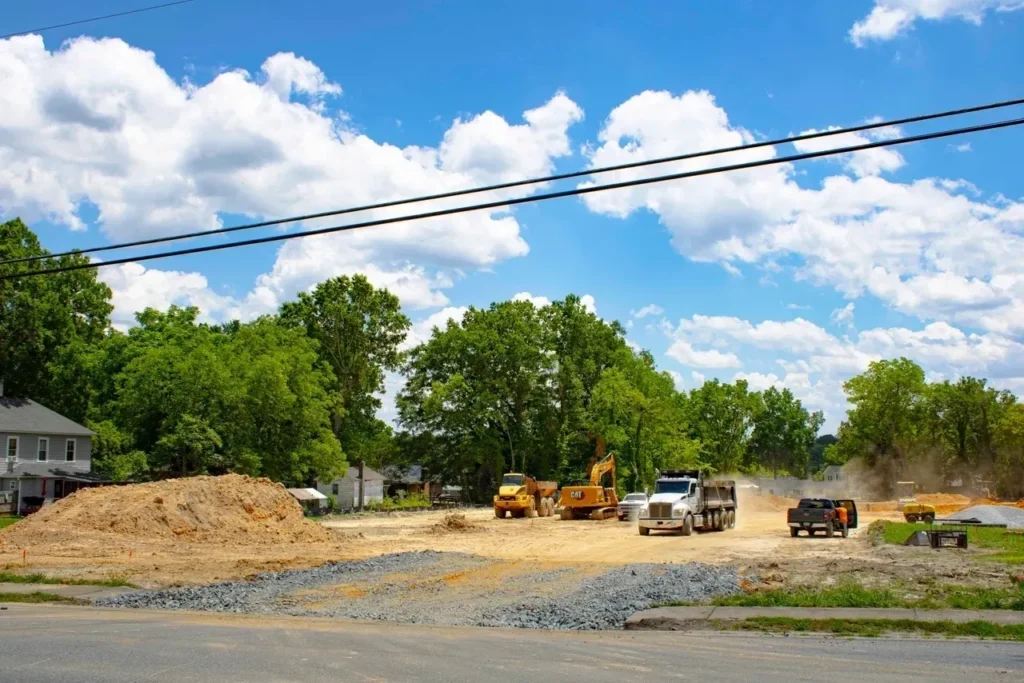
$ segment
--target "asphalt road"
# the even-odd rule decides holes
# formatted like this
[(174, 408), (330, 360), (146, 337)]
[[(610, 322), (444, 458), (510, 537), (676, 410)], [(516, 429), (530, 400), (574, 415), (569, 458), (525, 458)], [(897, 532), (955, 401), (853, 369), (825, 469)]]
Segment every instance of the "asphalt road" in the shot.
[(276, 618), (25, 605), (11, 605), (0, 613), (0, 681), (89, 683), (97, 681), (302, 681), (546, 681), (584, 680), (589, 682), (646, 680), (759, 681), (907, 681), (927, 678), (931, 681), (1023, 680), (1024, 674), (1024, 645), (1011, 643), (902, 639), (843, 640), (812, 637), (773, 637), (710, 633), (622, 632), (591, 634), (499, 629), (449, 628), (297, 618)]

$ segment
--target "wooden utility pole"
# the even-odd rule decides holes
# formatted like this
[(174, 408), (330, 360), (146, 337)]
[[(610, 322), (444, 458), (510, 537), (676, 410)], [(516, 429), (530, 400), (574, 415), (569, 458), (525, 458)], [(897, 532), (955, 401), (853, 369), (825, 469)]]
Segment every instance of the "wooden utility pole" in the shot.
[(365, 464), (363, 460), (358, 460), (358, 484), (359, 488), (358, 497), (358, 510), (361, 512), (364, 508), (364, 490), (365, 486), (364, 481), (364, 470)]

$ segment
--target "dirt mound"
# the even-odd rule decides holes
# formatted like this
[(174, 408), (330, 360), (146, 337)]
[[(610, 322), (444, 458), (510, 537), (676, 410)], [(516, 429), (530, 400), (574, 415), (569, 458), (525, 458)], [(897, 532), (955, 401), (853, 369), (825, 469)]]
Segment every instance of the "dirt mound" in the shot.
[(936, 493), (932, 494), (921, 494), (916, 496), (916, 499), (919, 503), (940, 506), (951, 506), (958, 505), (965, 506), (970, 505), (972, 501), (969, 497), (959, 494), (953, 494)]
[(783, 512), (796, 506), (798, 502), (797, 500), (769, 494), (741, 494), (738, 503), (741, 512)]
[(267, 479), (225, 474), (219, 477), (203, 476), (141, 484), (84, 489), (34, 514), (0, 533), (0, 544), (30, 546), (58, 542), (75, 543), (96, 540), (98, 536), (114, 536), (119, 541), (181, 541), (205, 543), (259, 545), (308, 542), (330, 542), (334, 538), (328, 530), (304, 518), (301, 507), (282, 486)]
[(481, 530), (481, 527), (471, 521), (462, 513), (447, 513), (443, 520), (432, 525), (430, 531), (435, 534), (455, 532), (471, 532)]

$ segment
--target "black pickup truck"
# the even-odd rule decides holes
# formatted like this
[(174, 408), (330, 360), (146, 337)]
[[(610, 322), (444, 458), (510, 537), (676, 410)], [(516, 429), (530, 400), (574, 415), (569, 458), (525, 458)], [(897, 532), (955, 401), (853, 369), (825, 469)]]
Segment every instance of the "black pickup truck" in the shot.
[(818, 530), (823, 531), (825, 536), (832, 537), (838, 530), (845, 539), (848, 535), (849, 529), (857, 528), (858, 519), (856, 503), (852, 500), (814, 499), (808, 498), (801, 500), (796, 508), (792, 508), (787, 511), (787, 523), (790, 528), (791, 536), (796, 537), (801, 530), (806, 531), (809, 536), (814, 536)]

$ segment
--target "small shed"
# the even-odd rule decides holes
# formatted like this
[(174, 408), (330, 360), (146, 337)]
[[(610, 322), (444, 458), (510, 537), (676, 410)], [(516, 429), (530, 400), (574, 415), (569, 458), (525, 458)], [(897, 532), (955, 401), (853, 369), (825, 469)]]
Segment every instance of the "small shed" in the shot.
[(305, 513), (316, 515), (321, 514), (326, 511), (327, 505), (327, 496), (312, 488), (289, 488), (288, 491), (300, 504), (303, 508)]
[(842, 466), (833, 465), (826, 467), (823, 471), (823, 481), (828, 482), (839, 482), (845, 480), (844, 472)]

